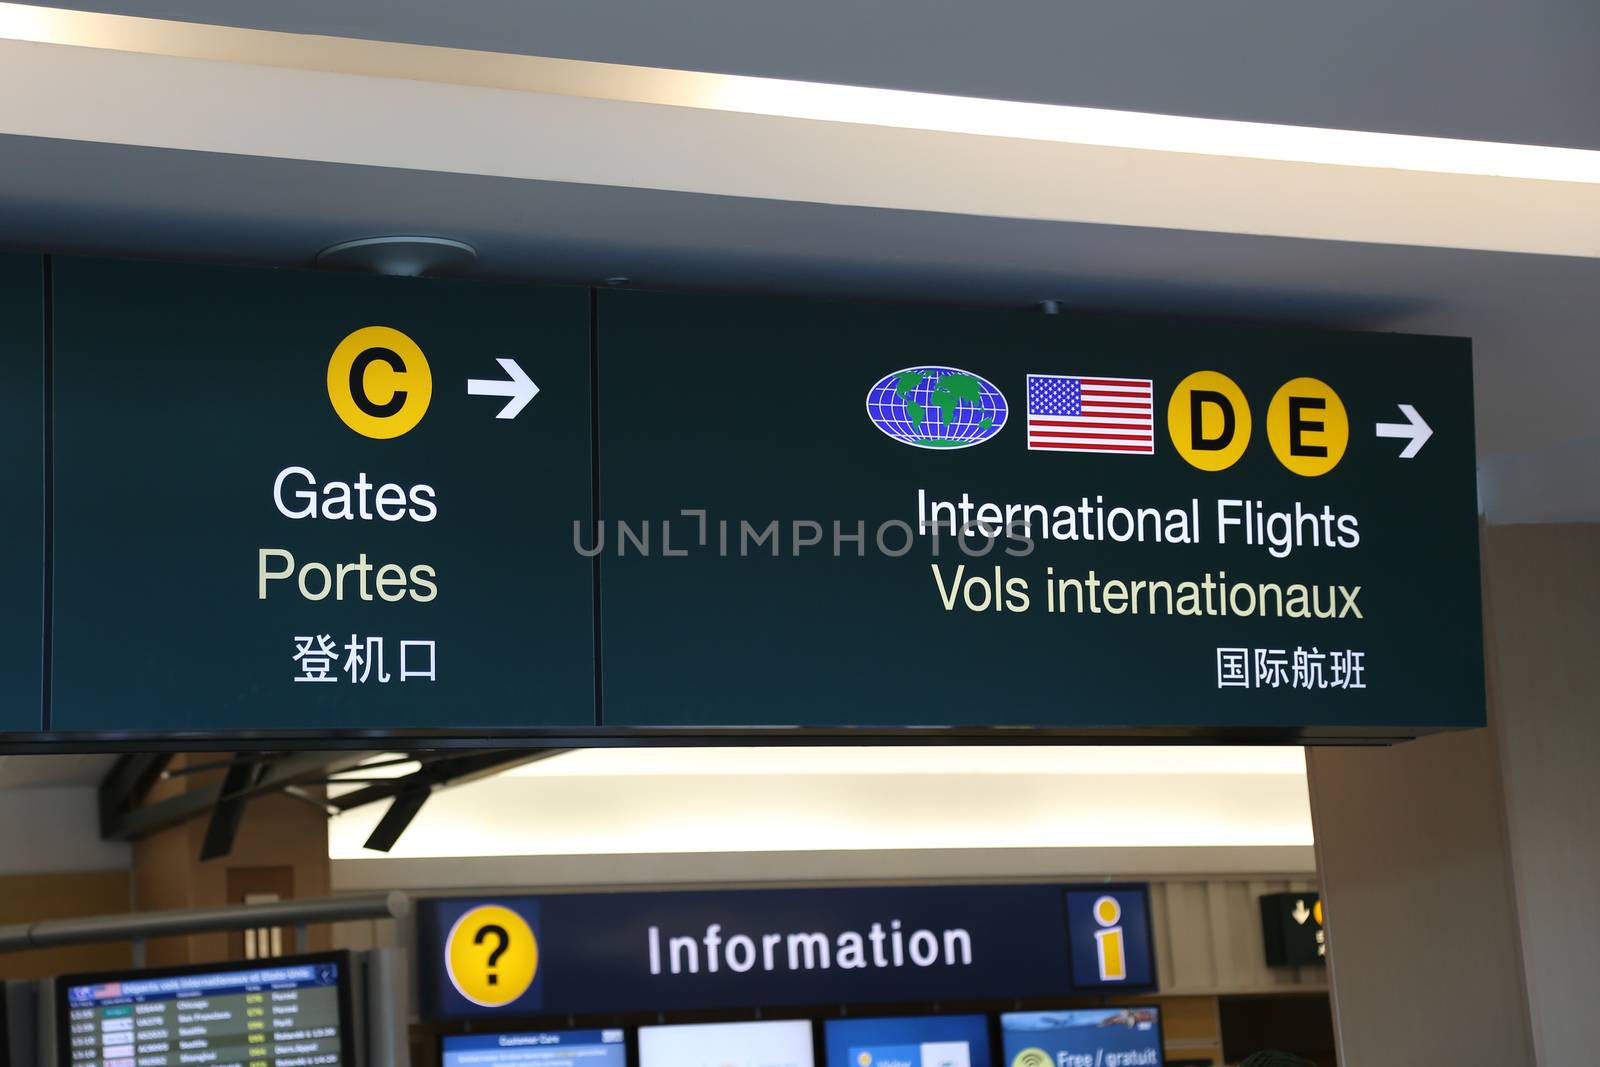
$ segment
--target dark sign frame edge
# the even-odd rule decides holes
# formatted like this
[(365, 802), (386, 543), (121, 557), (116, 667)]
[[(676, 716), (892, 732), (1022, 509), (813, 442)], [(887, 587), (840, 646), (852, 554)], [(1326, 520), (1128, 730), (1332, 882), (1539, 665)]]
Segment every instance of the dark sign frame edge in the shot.
[(1344, 727), (1200, 727), (686, 727), (656, 728), (612, 727), (523, 730), (305, 730), (230, 732), (225, 731), (98, 733), (0, 733), (0, 754), (69, 754), (102, 752), (344, 750), (380, 747), (401, 751), (499, 748), (503, 749), (785, 746), (888, 746), (1093, 744), (1384, 745), (1471, 727), (1389, 728), (1367, 725)]

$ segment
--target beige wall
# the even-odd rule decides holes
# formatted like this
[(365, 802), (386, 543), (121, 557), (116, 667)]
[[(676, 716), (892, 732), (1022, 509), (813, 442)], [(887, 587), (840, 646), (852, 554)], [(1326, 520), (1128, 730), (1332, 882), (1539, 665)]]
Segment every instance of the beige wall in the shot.
[[(0, 875), (23, 874), (49, 874), (79, 871), (126, 871), (131, 863), (131, 849), (126, 843), (105, 841), (100, 836), (98, 791), (92, 784), (75, 786), (7, 788), (0, 795)], [(26, 760), (38, 757), (10, 756), (0, 760)], [(48, 812), (48, 818), (40, 818), (42, 812)]]
[[(131, 882), (129, 870), (114, 870), (0, 875), (0, 925), (121, 913), (131, 910)], [(0, 979), (38, 978), (63, 973), (78, 973), (107, 970), (128, 966), (132, 960), (131, 946), (125, 941), (0, 953)]]
[(859, 883), (1090, 880), (1113, 874), (1133, 880), (1191, 877), (1247, 879), (1272, 871), (1274, 877), (1314, 879), (1316, 868), (1314, 848), (1305, 846), (1184, 847), (1099, 847), (776, 851), (494, 856), (455, 858), (392, 858), (369, 853), (367, 858), (332, 861), (333, 888), (339, 892), (378, 892), (396, 888), (415, 892), (446, 891), (464, 894), (487, 887), (535, 887), (539, 889), (625, 887), (690, 889), (709, 886), (762, 886)]
[(1498, 706), (1499, 761), (1504, 783), (1505, 811), (1535, 1049), (1540, 1067), (1588, 1063), (1600, 1045), (1600, 1013), (1593, 1002), (1600, 993), (1600, 524), (1490, 527), (1486, 536), (1491, 682)]
[(1431, 737), (1387, 749), (1314, 749), (1308, 756), (1310, 794), (1328, 927), (1333, 995), (1342, 1062), (1352, 1067), (1388, 1063), (1536, 1064), (1552, 1067), (1588, 1062), (1600, 1041), (1600, 1013), (1594, 1006), (1600, 975), (1600, 692), (1592, 675), (1600, 655), (1600, 525), (1490, 527), (1483, 532), (1490, 720), (1486, 730)]
[[(124, 844), (100, 840), (97, 790), (92, 786), (19, 787), (0, 794), (0, 926), (126, 912), (133, 907), (130, 848)], [(33, 978), (56, 974), (106, 970), (129, 965), (132, 948), (126, 943), (108, 943), (0, 953), (0, 979)]]
[[(161, 910), (241, 903), (229, 889), (241, 875), (264, 870), (284, 873), (283, 898), (323, 897), (331, 892), (325, 815), (312, 806), (288, 796), (276, 795), (250, 799), (230, 855), (202, 863), (198, 857), (209, 821), (204, 816), (158, 832), (136, 842), (133, 849), (133, 877), (138, 910)], [(146, 949), (150, 966), (169, 966), (237, 958), (243, 953), (241, 934), (213, 933), (151, 940)], [(220, 773), (211, 772), (182, 777), (159, 785), (150, 798), (156, 800), (185, 789), (197, 789), (220, 779)], [(312, 949), (323, 950), (331, 943), (328, 925), (310, 927)], [(198, 756), (199, 761), (216, 762), (217, 756)], [(186, 757), (179, 756), (174, 764), (181, 767)]]
[(1494, 736), (1491, 729), (1430, 737), (1390, 748), (1311, 749), (1308, 762), (1340, 1059), (1348, 1067), (1396, 1064), (1453, 1064), (1516, 1067), (1532, 1062)]

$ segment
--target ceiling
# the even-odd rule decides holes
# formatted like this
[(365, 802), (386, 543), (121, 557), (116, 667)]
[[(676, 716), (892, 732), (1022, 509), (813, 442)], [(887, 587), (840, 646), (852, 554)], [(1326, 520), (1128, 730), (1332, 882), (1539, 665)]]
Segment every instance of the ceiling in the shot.
[(1600, 391), (1600, 260), (900, 211), (268, 159), (29, 138), (0, 138), (6, 181), (0, 196), (0, 234), (11, 248), (308, 267), (318, 249), (356, 235), (401, 231), (447, 234), (478, 246), (482, 277), (592, 283), (621, 274), (640, 287), (769, 292), (1018, 307), (1055, 297), (1071, 309), (1154, 313), (1471, 336), (1474, 340), (1483, 505), (1491, 522), (1600, 521), (1600, 429), (1591, 420), (1589, 399)]
[[(450, 235), (479, 247), (478, 276), (591, 284), (621, 274), (637, 287), (745, 291), (1026, 308), (1047, 297), (1084, 311), (1124, 311), (1462, 335), (1474, 338), (1481, 500), (1490, 522), (1600, 521), (1600, 434), (1588, 411), (1600, 385), (1600, 257), (1541, 255), (1047, 219), (824, 202), (786, 195), (741, 196), (288, 158), (256, 153), (242, 130), (239, 151), (197, 151), (69, 137), (0, 135), (0, 244), (21, 249), (306, 267), (318, 249), (355, 236), (406, 231)], [(234, 0), (103, 0), (70, 7), (277, 30), (1115, 108), (1600, 149), (1600, 8), (1589, 0), (1350, 2), (1341, 5), (1135, 2), (1067, 5), (1030, 0), (984, 5), (881, 0), (779, 6), (703, 0), (687, 5), (588, 5), (471, 0), (448, 5), (369, 0), (284, 0), (271, 6)], [(737, 169), (736, 149), (723, 144), (707, 169)], [(1574, 230), (1600, 233), (1599, 214), (1571, 219)], [(1195, 191), (1174, 186), (1169, 200), (1182, 207)], [(1487, 198), (1471, 209), (1491, 215), (1505, 205)], [(1529, 183), (1526, 201), (1560, 183)], [(1342, 205), (1300, 205), (1308, 218)]]
[(574, 3), (567, 0), (275, 0), (75, 0), (50, 6), (255, 28), (663, 67), (1150, 112), (1600, 149), (1599, 5), (1590, 0), (1345, 0), (1333, 4), (1298, 0), (988, 0), (819, 0), (790, 4), (711, 0)]

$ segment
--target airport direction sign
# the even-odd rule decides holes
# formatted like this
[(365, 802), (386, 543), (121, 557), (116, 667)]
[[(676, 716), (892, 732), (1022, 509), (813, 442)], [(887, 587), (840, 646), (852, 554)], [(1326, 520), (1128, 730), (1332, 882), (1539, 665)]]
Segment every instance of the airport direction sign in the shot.
[(1208, 323), (600, 292), (596, 316), (602, 522), (583, 541), (601, 562), (603, 720), (606, 726), (1043, 727), (1063, 733), (1388, 738), (1485, 721), (1470, 346), (1464, 339), (1250, 327)]
[(32, 732), (42, 728), (42, 685), (44, 566), (44, 383), (45, 371), (42, 257), (0, 254), (0, 448), (6, 504), (5, 517), (0, 522), (0, 662), (0, 731)]
[[(545, 729), (594, 726), (593, 564), (572, 550), (571, 523), (592, 511), (589, 296), (585, 291), (360, 276), (57, 259), (53, 266), (54, 639), (50, 731), (158, 736), (284, 731), (311, 737), (342, 731)], [(6, 348), (5, 374), (13, 374), (28, 354)]]
[(629, 743), (735, 734), (756, 737), (972, 736), (1383, 740), (1484, 722), (1469, 342), (1460, 339), (1246, 327), (1208, 323), (569, 290), (293, 272), (0, 257), (0, 353), (11, 513), (0, 583), (8, 594), (0, 746), (218, 741), (241, 747), (364, 735), (395, 743)]

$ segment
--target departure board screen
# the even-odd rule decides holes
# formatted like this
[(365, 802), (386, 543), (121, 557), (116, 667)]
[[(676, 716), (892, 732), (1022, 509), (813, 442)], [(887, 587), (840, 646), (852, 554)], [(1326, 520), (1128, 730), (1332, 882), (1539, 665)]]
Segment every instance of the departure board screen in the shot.
[(257, 962), (246, 965), (62, 978), (57, 981), (62, 1024), (60, 1064), (67, 1067), (354, 1067), (350, 1056), (346, 957), (334, 956)]

